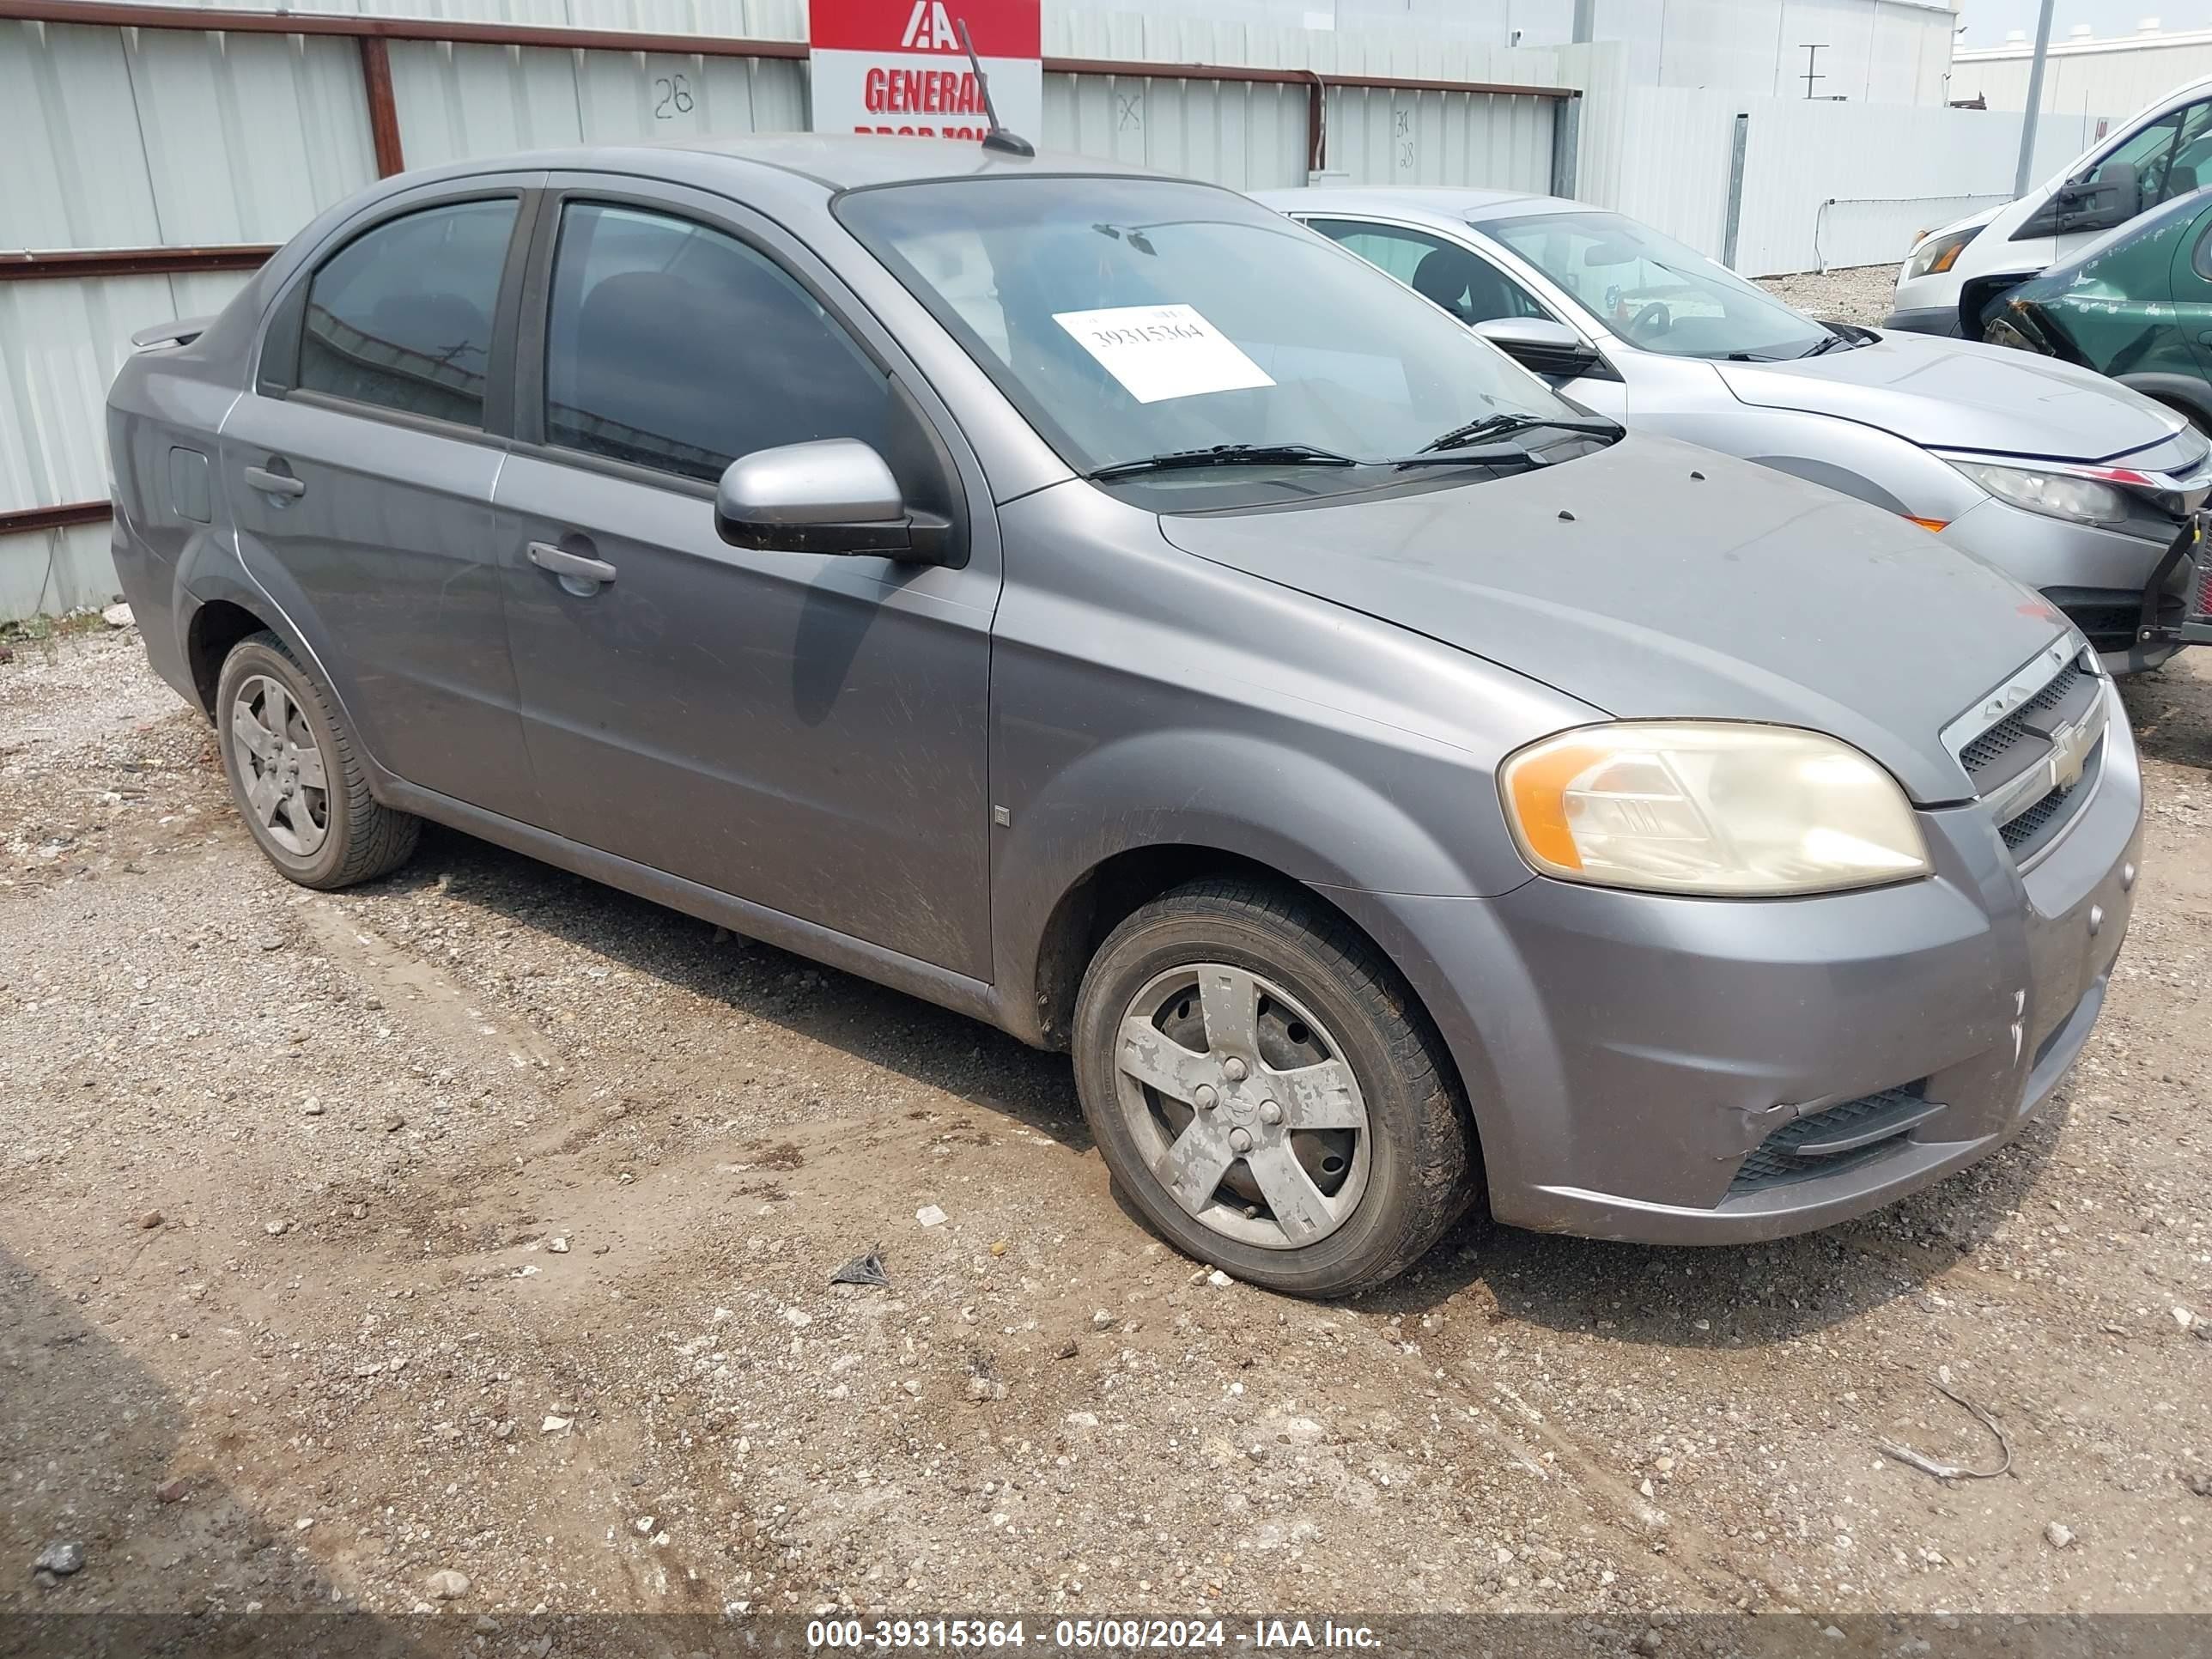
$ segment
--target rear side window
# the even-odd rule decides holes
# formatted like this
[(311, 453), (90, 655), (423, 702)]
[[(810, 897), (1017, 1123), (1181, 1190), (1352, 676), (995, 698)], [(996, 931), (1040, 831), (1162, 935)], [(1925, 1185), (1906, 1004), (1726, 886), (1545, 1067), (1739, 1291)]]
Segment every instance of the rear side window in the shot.
[(314, 274), (308, 289), (296, 384), (302, 389), (469, 426), (482, 427), (495, 301), (519, 204), (512, 198), (463, 203), (429, 209), (383, 223), (349, 243)]
[(550, 443), (699, 480), (714, 481), (734, 458), (760, 449), (829, 437), (854, 437), (872, 445), (899, 471), (909, 422), (896, 414), (887, 379), (804, 288), (763, 255), (726, 234), (682, 219), (614, 205), (575, 203), (563, 210), (547, 321), (545, 437)]

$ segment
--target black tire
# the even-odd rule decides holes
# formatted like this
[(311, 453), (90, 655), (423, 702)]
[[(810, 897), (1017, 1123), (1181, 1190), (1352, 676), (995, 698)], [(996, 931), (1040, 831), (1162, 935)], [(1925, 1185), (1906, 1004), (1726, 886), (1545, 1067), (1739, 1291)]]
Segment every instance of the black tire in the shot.
[[(416, 848), (422, 820), (373, 800), (356, 746), (319, 677), (300, 661), (276, 635), (264, 630), (243, 638), (226, 656), (214, 704), (217, 738), (235, 806), (262, 851), (287, 878), (312, 889), (335, 890), (380, 878), (403, 864)], [(305, 854), (283, 846), (252, 808), (243, 769), (252, 764), (252, 757), (242, 757), (232, 717), (241, 689), (258, 676), (283, 686), (313, 736), (328, 782), (319, 804), (325, 822), (320, 844)]]
[[(1249, 1283), (1300, 1297), (1341, 1297), (1382, 1284), (1415, 1263), (1466, 1207), (1474, 1193), (1472, 1134), (1442, 1042), (1398, 972), (1344, 919), (1293, 890), (1231, 877), (1193, 882), (1143, 906), (1113, 931), (1089, 963), (1078, 997), (1073, 1046), (1077, 1086), (1087, 1121), (1116, 1185), (1157, 1231), (1186, 1254)], [(1188, 1213), (1154, 1170), (1123, 1107), (1116, 1070), (1122, 1020), (1133, 1001), (1164, 975), (1196, 963), (1220, 963), (1272, 979), (1313, 1014), (1352, 1072), (1366, 1104), (1369, 1164), (1356, 1202), (1334, 1231), (1304, 1245), (1271, 1247), (1231, 1237)]]

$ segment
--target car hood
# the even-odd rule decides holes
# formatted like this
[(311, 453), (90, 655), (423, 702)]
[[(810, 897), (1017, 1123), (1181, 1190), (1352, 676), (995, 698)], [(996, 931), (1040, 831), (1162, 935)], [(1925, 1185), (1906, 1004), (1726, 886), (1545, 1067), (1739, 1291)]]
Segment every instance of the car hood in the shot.
[(1729, 392), (1746, 404), (1826, 415), (1884, 429), (1918, 445), (2056, 459), (2105, 460), (2162, 441), (2179, 428), (2179, 418), (2162, 406), (2098, 374), (2051, 359), (1978, 343), (1887, 331), (1874, 343), (1811, 358), (1773, 363), (1717, 363)]
[(1878, 759), (1923, 803), (1959, 800), (1973, 793), (1960, 766), (1939, 741), (1942, 728), (2063, 629), (2058, 612), (1995, 568), (1881, 510), (1776, 471), (1667, 440), (1636, 435), (1564, 464), (1462, 486), (1300, 507), (1164, 517), (1162, 533), (1184, 551), (1404, 627), (1491, 660), (1620, 718), (1732, 718), (1794, 725), (1832, 733)]

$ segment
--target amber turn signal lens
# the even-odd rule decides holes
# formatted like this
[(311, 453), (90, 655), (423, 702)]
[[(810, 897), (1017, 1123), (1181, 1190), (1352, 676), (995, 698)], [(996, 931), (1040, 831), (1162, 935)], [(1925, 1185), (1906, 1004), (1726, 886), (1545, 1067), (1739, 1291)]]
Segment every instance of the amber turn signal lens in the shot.
[(1940, 533), (1948, 527), (1948, 521), (1905, 514), (1909, 521), (1933, 533)]

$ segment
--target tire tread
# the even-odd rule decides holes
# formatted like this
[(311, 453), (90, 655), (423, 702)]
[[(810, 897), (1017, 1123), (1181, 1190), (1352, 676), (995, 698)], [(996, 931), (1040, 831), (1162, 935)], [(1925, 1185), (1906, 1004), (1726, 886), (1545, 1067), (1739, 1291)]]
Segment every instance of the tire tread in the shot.
[(1195, 878), (1158, 896), (1133, 911), (1102, 943), (1092, 963), (1103, 959), (1125, 932), (1163, 920), (1204, 921), (1231, 917), (1248, 923), (1256, 921), (1288, 933), (1302, 935), (1351, 994), (1376, 1009), (1393, 1065), (1423, 1123), (1428, 1158), (1416, 1168), (1407, 1218), (1392, 1249), (1354, 1280), (1329, 1290), (1329, 1296), (1353, 1296), (1396, 1278), (1424, 1256), (1467, 1207), (1473, 1195), (1474, 1132), (1440, 1036), (1401, 974), (1346, 917), (1285, 884), (1240, 874)]
[[(319, 890), (337, 890), (375, 879), (399, 867), (414, 854), (419, 841), (422, 821), (416, 816), (386, 806), (374, 799), (349, 732), (333, 708), (320, 680), (277, 634), (265, 629), (244, 637), (233, 649), (258, 645), (283, 658), (297, 672), (301, 685), (314, 701), (323, 729), (330, 734), (335, 752), (330, 758), (343, 795), (347, 830), (343, 860), (329, 873), (308, 880), (279, 865), (287, 878)], [(224, 717), (219, 702), (217, 720)]]

